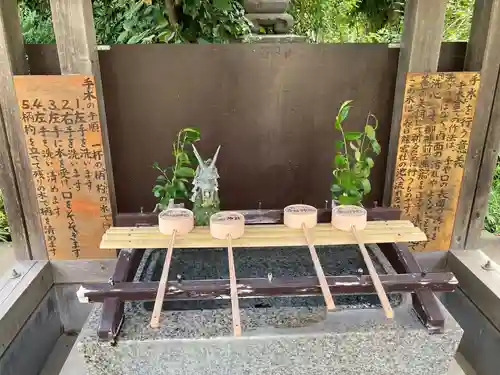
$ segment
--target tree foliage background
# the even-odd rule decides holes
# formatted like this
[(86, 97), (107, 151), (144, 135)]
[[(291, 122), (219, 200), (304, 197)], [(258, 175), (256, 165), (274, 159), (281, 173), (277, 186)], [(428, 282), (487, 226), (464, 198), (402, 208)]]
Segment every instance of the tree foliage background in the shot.
[[(98, 44), (137, 43), (224, 43), (247, 38), (250, 33), (249, 24), (244, 15), (243, 0), (93, 0), (94, 20)], [(399, 41), (402, 28), (402, 16), (404, 12), (404, 0), (291, 0), (289, 10), (295, 20), (293, 33), (307, 37), (308, 42), (315, 43), (367, 42), (390, 43)], [(21, 19), (26, 43), (54, 43), (55, 39), (52, 29), (49, 0), (19, 0)], [(468, 40), (474, 0), (448, 0), (444, 37), (446, 41)], [(172, 10), (165, 5), (171, 4)]]

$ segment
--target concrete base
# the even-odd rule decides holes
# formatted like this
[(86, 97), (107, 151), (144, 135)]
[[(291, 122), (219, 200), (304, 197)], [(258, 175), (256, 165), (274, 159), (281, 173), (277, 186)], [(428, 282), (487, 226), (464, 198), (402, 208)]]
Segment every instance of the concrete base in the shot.
[[(97, 332), (101, 311), (100, 305), (94, 308), (77, 341), (77, 347), (86, 362), (87, 375), (156, 375), (161, 374), (192, 375), (255, 375), (267, 374), (308, 375), (338, 374), (347, 375), (369, 374), (374, 375), (446, 375), (462, 335), (462, 330), (442, 306), (446, 321), (445, 334), (430, 335), (413, 312), (409, 295), (396, 294), (391, 297), (396, 319), (387, 320), (377, 302), (377, 296), (336, 296), (338, 311), (327, 314), (321, 297), (240, 299), (240, 308), (243, 337), (233, 337), (230, 302), (227, 298), (214, 301), (165, 303), (161, 318), (161, 329), (150, 329), (151, 303), (127, 302), (124, 324), (116, 346), (98, 341)], [(235, 260), (238, 277), (261, 276), (270, 272), (274, 275), (301, 275), (314, 273), (307, 249), (237, 250)], [(188, 278), (219, 278), (226, 273), (227, 262), (225, 252), (220, 250), (187, 251), (175, 251), (170, 274), (182, 273)], [(326, 274), (348, 274), (354, 272), (364, 264), (356, 247), (344, 247), (340, 249), (318, 249)], [(156, 280), (159, 276), (165, 251), (149, 250), (135, 279)], [(377, 249), (372, 249), (374, 261), (379, 273), (390, 272), (388, 263)]]
[[(228, 328), (232, 319), (229, 310), (190, 312), (170, 312), (163, 315), (162, 321), (163, 327), (155, 334), (147, 325), (147, 317), (135, 315), (129, 307), (122, 335), (116, 347), (97, 341), (96, 332), (101, 308), (96, 306), (76, 343), (85, 360), (88, 375), (122, 375), (195, 374), (204, 375), (243, 374), (247, 375), (276, 374), (299, 375), (307, 374), (378, 375), (446, 375), (462, 335), (462, 331), (453, 318), (445, 312), (447, 321), (445, 334), (439, 335), (429, 335), (427, 331), (417, 320), (406, 304), (395, 309), (396, 319), (387, 322), (381, 311), (342, 311), (326, 315), (325, 311), (308, 308), (302, 311), (281, 309), (279, 313), (284, 321), (296, 323), (296, 328), (278, 328), (264, 324), (268, 317), (261, 316), (258, 326), (238, 338), (231, 337)], [(243, 325), (254, 322), (257, 317), (248, 312), (242, 316)], [(207, 331), (215, 331), (218, 327), (224, 329), (226, 334), (221, 337), (212, 337)]]

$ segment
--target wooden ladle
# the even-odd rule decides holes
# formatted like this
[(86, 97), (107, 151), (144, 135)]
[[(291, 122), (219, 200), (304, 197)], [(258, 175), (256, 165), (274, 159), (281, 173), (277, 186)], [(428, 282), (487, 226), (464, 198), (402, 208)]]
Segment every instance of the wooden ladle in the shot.
[(319, 282), (325, 302), (328, 311), (333, 311), (336, 309), (334, 301), (327, 282), (319, 259), (315, 248), (310, 238), (309, 229), (317, 225), (317, 209), (312, 206), (301, 204), (286, 206), (284, 212), (284, 224), (288, 227), (294, 229), (302, 229), (306, 242), (310, 251), (311, 256)]
[(171, 208), (161, 212), (159, 215), (159, 228), (160, 232), (171, 236), (169, 243), (165, 260), (159, 284), (154, 306), (150, 324), (151, 328), (159, 328), (159, 321), (165, 293), (168, 280), (168, 276), (175, 240), (177, 234), (188, 234), (194, 227), (194, 216), (192, 211), (182, 208)]
[(376, 271), (370, 256), (364, 244), (361, 240), (358, 234), (358, 230), (363, 231), (367, 224), (367, 211), (361, 207), (349, 205), (342, 205), (332, 208), (332, 226), (339, 230), (352, 233), (361, 251), (365, 263), (387, 318), (392, 319), (394, 314), (386, 293)]
[(234, 336), (241, 336), (242, 331), (241, 326), (237, 285), (236, 275), (232, 245), (232, 239), (236, 239), (243, 236), (245, 224), (244, 217), (242, 214), (235, 212), (227, 211), (223, 211), (212, 215), (210, 218), (210, 232), (212, 236), (217, 239), (227, 240), (228, 258), (228, 263), (230, 282), (230, 289), (233, 325), (233, 330)]

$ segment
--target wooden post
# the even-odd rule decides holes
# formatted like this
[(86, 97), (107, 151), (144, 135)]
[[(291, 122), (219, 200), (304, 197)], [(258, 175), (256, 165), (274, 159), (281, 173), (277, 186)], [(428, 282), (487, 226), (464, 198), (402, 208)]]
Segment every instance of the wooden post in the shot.
[(406, 0), (402, 40), (400, 46), (400, 51), (394, 101), (393, 112), (388, 152), (383, 202), (386, 206), (390, 205), (401, 122), (406, 78), (406, 72), (433, 72), (437, 71), (444, 25), (444, 20), (447, 0)]
[(451, 246), (454, 249), (475, 248), (481, 233), (487, 208), (492, 179), (498, 153), (498, 145), (500, 141), (500, 102), (497, 82), (500, 70), (500, 50), (498, 46), (500, 42), (500, 0), (476, 0), (472, 23), (470, 40), (467, 47), (465, 71), (481, 71), (481, 79), (472, 131), (465, 168), (467, 172), (463, 178)]
[(0, 152), (1, 160), (0, 185), (5, 197), (5, 204), (10, 224), (15, 252), (18, 259), (48, 259), (42, 227), (38, 212), (38, 205), (23, 131), (12, 75), (17, 74), (26, 74), (28, 71), (18, 13), (18, 5), (16, 0), (0, 0), (0, 107), (2, 116), (0, 118)]
[(103, 149), (107, 173), (107, 178), (112, 215), (114, 223), (117, 212), (116, 205), (116, 200), (107, 126), (97, 45), (93, 17), (91, 0), (50, 0), (53, 24), (61, 70), (61, 74), (85, 74), (94, 76), (99, 109)]

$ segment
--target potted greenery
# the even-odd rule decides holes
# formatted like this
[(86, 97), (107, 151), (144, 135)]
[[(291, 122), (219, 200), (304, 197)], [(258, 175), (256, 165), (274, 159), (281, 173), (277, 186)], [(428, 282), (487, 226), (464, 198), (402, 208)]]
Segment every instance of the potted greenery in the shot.
[(195, 175), (195, 169), (192, 168), (192, 154), (187, 151), (186, 147), (200, 140), (200, 131), (195, 128), (185, 128), (180, 130), (174, 143), (172, 153), (175, 159), (175, 164), (164, 169), (159, 166), (156, 161), (152, 166), (161, 173), (157, 178), (156, 183), (152, 190), (158, 201), (155, 211), (159, 209), (163, 211), (174, 204), (181, 203), (188, 200), (189, 196), (189, 191), (187, 185), (191, 184), (191, 180)]
[[(343, 127), (343, 123), (348, 116), (351, 100), (343, 102), (335, 119), (335, 129), (340, 131), (342, 135), (342, 140), (336, 142), (336, 152), (334, 160), (333, 179), (333, 183), (331, 188), (333, 205), (353, 205), (362, 206), (363, 197), (371, 191), (371, 186), (369, 178), (371, 170), (374, 165), (373, 155), (378, 155), (381, 150), (380, 146), (376, 138), (376, 132), (378, 125), (378, 120), (373, 114), (369, 113), (367, 117), (366, 123), (362, 132), (345, 131)], [(370, 124), (370, 120), (374, 120), (374, 125)]]

